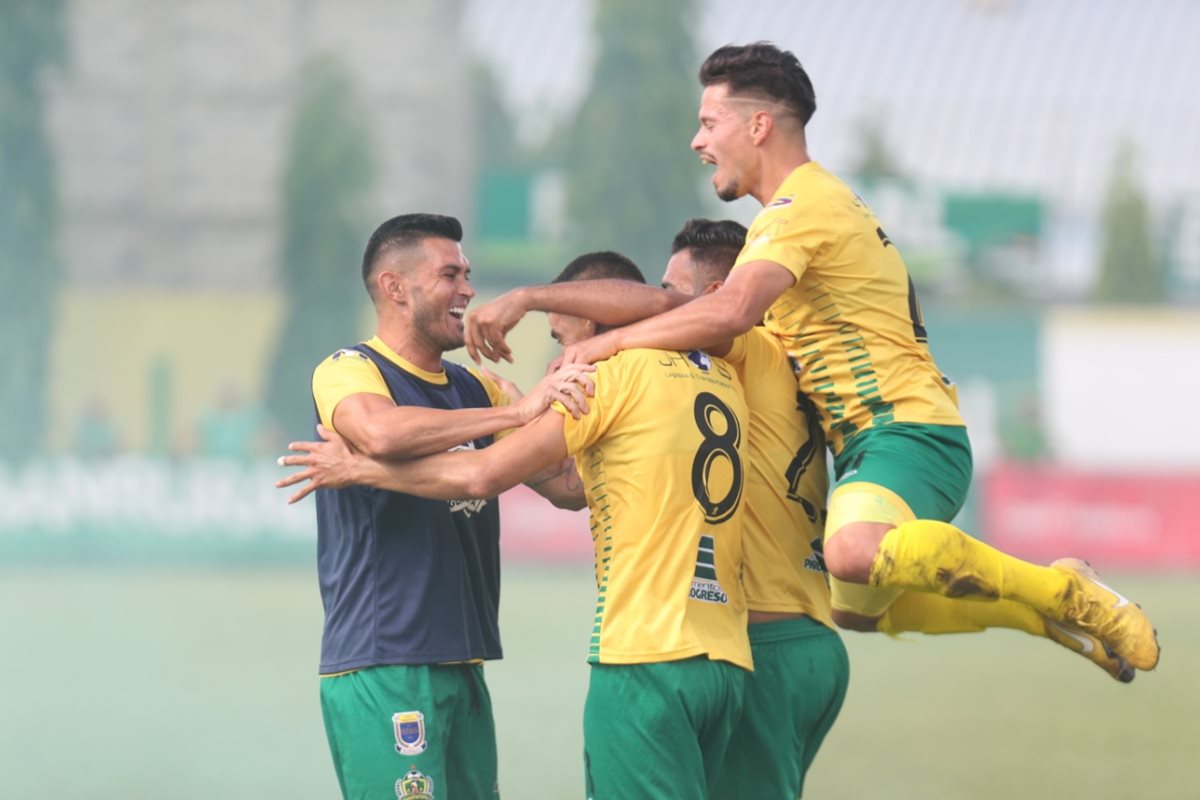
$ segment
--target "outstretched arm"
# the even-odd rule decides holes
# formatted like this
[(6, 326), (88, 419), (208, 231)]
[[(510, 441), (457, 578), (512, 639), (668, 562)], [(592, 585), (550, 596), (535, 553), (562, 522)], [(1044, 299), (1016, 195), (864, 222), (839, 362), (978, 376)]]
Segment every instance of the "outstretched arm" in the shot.
[[(557, 507), (572, 510), (579, 510), (586, 507), (586, 499), (582, 483), (578, 475), (573, 458), (567, 457), (561, 462), (526, 479), (524, 483)], [(484, 367), (480, 369), (483, 374), (496, 383), (502, 391), (514, 400), (521, 397), (520, 389), (510, 381)], [(552, 374), (558, 369), (558, 365), (551, 365), (546, 374)], [(587, 412), (587, 406), (584, 402), (583, 413)]]
[(483, 449), (446, 452), (400, 462), (377, 460), (352, 451), (341, 437), (321, 426), (318, 430), (323, 442), (294, 442), (288, 447), (294, 454), (280, 457), (280, 466), (299, 466), (305, 468), (276, 482), (279, 488), (305, 483), (288, 501), (293, 504), (317, 488), (341, 488), (353, 484), (363, 484), (432, 499), (490, 498), (562, 461), (568, 456), (563, 430), (563, 416), (550, 412), (491, 446)]
[(505, 340), (507, 334), (529, 311), (543, 311), (585, 318), (607, 326), (625, 325), (666, 311), (691, 300), (687, 295), (626, 280), (608, 279), (593, 279), (517, 288), (503, 294), (469, 313), (466, 321), (465, 342), (469, 356), (479, 363), (481, 355), (493, 361), (506, 360), (512, 362), (511, 351)]
[(467, 441), (524, 425), (542, 413), (552, 402), (559, 401), (577, 417), (588, 410), (587, 397), (595, 390), (590, 374), (561, 368), (542, 379), (528, 395), (515, 395), (513, 405), (481, 408), (448, 410), (413, 406), (397, 406), (391, 398), (365, 392), (348, 396), (336, 406), (333, 416), (334, 425), (357, 449), (368, 456), (384, 459), (412, 458), (441, 452)]
[(573, 458), (567, 457), (560, 462), (526, 480), (525, 484), (558, 508), (570, 510), (581, 510), (587, 506), (586, 495), (582, 481), (579, 475)]
[(563, 363), (592, 363), (608, 358), (620, 350), (645, 347), (673, 350), (705, 349), (728, 341), (749, 330), (760, 321), (773, 302), (794, 283), (794, 277), (787, 269), (773, 262), (760, 260), (739, 267), (731, 272), (729, 278), (717, 291), (700, 297), (677, 308), (630, 325), (612, 330), (564, 349)]

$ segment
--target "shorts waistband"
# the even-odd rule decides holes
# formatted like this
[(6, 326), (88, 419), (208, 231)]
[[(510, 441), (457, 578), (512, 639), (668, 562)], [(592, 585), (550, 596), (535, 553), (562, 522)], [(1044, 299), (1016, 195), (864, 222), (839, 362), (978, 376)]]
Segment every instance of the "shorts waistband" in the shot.
[(748, 626), (748, 632), (751, 645), (784, 641), (812, 636), (831, 635), (837, 635), (830, 628), (807, 615), (794, 618), (753, 624)]

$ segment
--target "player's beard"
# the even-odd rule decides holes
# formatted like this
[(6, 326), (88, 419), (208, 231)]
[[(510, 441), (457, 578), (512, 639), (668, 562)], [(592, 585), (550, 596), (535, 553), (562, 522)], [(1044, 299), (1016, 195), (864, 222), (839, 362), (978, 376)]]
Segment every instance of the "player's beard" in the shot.
[(725, 181), (724, 185), (717, 186), (715, 191), (718, 198), (725, 202), (731, 202), (738, 199), (746, 193), (742, 190), (739, 183), (739, 178), (737, 174), (733, 174)]
[(447, 310), (424, 302), (424, 298), (414, 292), (416, 301), (413, 322), (416, 331), (425, 338), (428, 344), (442, 353), (464, 346), (464, 333), (459, 327), (448, 322), (449, 316)]

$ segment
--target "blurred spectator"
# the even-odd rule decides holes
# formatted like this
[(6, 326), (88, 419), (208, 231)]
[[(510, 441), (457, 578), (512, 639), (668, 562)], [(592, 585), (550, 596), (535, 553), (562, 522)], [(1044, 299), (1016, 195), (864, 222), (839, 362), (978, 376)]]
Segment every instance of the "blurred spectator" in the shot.
[(104, 459), (113, 457), (119, 448), (119, 437), (112, 419), (107, 399), (99, 395), (93, 395), (86, 401), (73, 437), (72, 445), (74, 453), (83, 459)]
[(260, 408), (246, 403), (241, 390), (233, 380), (226, 380), (220, 386), (215, 407), (201, 416), (198, 425), (198, 454), (205, 457), (248, 460), (263, 451), (264, 416)]

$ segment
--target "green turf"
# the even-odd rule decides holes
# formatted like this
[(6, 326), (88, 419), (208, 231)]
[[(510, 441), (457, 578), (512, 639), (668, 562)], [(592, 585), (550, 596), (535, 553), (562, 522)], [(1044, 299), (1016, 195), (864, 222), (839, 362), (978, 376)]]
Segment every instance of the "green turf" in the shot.
[[(18, 798), (331, 798), (337, 796), (317, 707), (315, 670), (321, 611), (311, 570), (11, 568), (0, 572), (0, 796)], [(1200, 585), (1192, 575), (1113, 578), (1112, 582), (1143, 603), (1157, 623), (1165, 649), (1161, 667), (1128, 686), (1117, 685), (1090, 664), (1042, 640), (1008, 632), (899, 641), (849, 634), (853, 682), (844, 711), (809, 777), (808, 798), (1122, 798), (1192, 798), (1200, 795), (1192, 770), (1200, 744), (1200, 631), (1196, 624)], [(515, 567), (506, 572), (502, 620), (508, 659), (488, 667), (500, 742), (502, 794), (509, 800), (581, 798), (580, 717), (587, 675), (584, 661), (592, 604), (588, 567), (558, 570)]]

